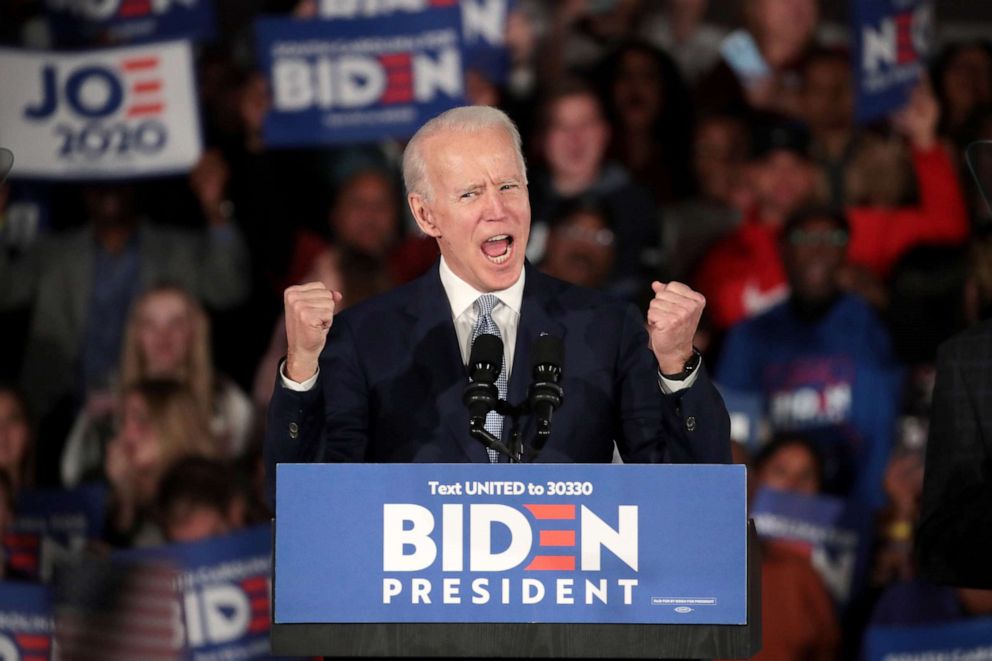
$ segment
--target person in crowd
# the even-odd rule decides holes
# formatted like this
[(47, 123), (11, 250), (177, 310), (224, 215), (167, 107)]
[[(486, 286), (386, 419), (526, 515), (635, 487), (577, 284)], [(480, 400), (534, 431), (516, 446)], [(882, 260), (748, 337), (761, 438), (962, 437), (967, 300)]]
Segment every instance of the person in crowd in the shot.
[(665, 204), (684, 199), (694, 192), (691, 170), (684, 166), (690, 159), (693, 123), (693, 115), (689, 92), (674, 62), (666, 53), (644, 42), (631, 42), (621, 46), (606, 58), (600, 68), (601, 86), (613, 132), (608, 157), (622, 165), (636, 182), (653, 193), (656, 204)]
[(245, 355), (253, 358), (263, 353), (269, 338), (269, 331), (280, 315), (281, 289), (294, 282), (290, 274), (295, 238), (299, 230), (307, 228), (315, 232), (324, 225), (324, 212), (329, 199), (328, 169), (325, 163), (326, 151), (317, 149), (270, 149), (263, 138), (264, 121), (271, 106), (270, 90), (266, 78), (260, 71), (241, 72), (232, 118), (236, 123), (231, 132), (237, 138), (223, 143), (223, 159), (230, 172), (229, 200), (251, 256), (249, 280), (253, 294), (248, 301), (220, 319), (215, 317), (215, 330), (233, 339), (216, 347), (216, 359), (232, 377), (242, 383), (250, 382), (255, 365), (254, 360), (245, 360)]
[[(209, 319), (202, 307), (185, 289), (171, 285), (160, 285), (147, 291), (135, 302), (125, 330), (118, 382), (122, 389), (148, 379), (174, 380), (187, 386), (194, 396), (200, 409), (209, 416), (209, 432), (216, 441), (218, 454), (231, 459), (244, 453), (253, 429), (253, 407), (247, 396), (234, 382), (216, 372), (212, 358)], [(97, 474), (103, 465), (106, 445), (114, 433), (115, 395), (109, 392), (100, 397), (91, 397), (87, 408), (78, 416), (63, 453), (61, 467), (63, 486), (70, 487)]]
[(26, 488), (32, 487), (35, 480), (35, 444), (33, 431), (26, 402), (18, 390), (11, 386), (0, 385), (0, 471), (5, 471), (10, 480), (12, 489), (15, 494)]
[(824, 480), (824, 462), (817, 445), (804, 436), (792, 434), (784, 434), (773, 438), (757, 452), (751, 462), (752, 474), (757, 487), (761, 487), (813, 496), (821, 493)]
[(172, 380), (144, 380), (124, 390), (119, 432), (107, 446), (103, 470), (111, 491), (107, 528), (107, 541), (120, 546), (147, 546), (161, 541), (161, 532), (153, 521), (155, 498), (163, 475), (180, 459), (191, 456), (214, 458), (218, 456), (217, 445), (210, 433), (207, 417), (189, 388)]
[(992, 104), (992, 45), (987, 40), (949, 44), (933, 61), (931, 70), (937, 96), (940, 103), (941, 111), (939, 127), (941, 135), (947, 136), (963, 147), (967, 139), (968, 125), (976, 113)]
[(648, 3), (647, 14), (640, 23), (640, 37), (662, 49), (674, 59), (684, 79), (692, 85), (719, 63), (720, 50), (726, 31), (717, 25), (705, 22), (708, 0), (677, 0), (663, 3)]
[(607, 2), (597, 2), (593, 0), (568, 0), (554, 4), (548, 19), (548, 28), (545, 33), (540, 50), (539, 71), (541, 79), (545, 81), (559, 80), (569, 72), (590, 73), (609, 51), (625, 41), (635, 36), (644, 7), (643, 0), (615, 0)]
[(232, 478), (230, 465), (224, 462), (197, 456), (192, 456), (177, 461), (162, 478), (157, 495), (157, 512), (165, 539), (170, 542), (193, 542), (228, 534), (242, 528), (247, 524), (248, 508), (246, 489), (236, 475)]
[(540, 268), (544, 273), (573, 284), (594, 289), (601, 289), (606, 285), (615, 257), (614, 236), (610, 228), (612, 224), (606, 208), (595, 198), (580, 198), (560, 206), (556, 217), (551, 220), (547, 246)]
[(741, 222), (742, 211), (751, 205), (749, 190), (744, 181), (744, 173), (749, 147), (749, 130), (744, 120), (736, 115), (715, 113), (701, 116), (697, 121), (693, 142), (691, 163), (698, 190), (694, 196), (682, 202), (663, 207), (660, 218), (665, 270), (670, 278), (681, 280), (687, 278), (703, 255), (718, 241), (735, 229)]
[[(707, 297), (715, 325), (721, 329), (769, 308), (787, 296), (786, 275), (776, 246), (785, 217), (813, 199), (816, 188), (816, 172), (808, 157), (806, 133), (788, 123), (761, 127), (752, 148), (754, 155), (748, 169), (755, 201), (740, 228), (713, 247), (697, 269), (693, 283)], [(854, 290), (870, 291), (874, 279), (885, 279), (900, 256), (913, 246), (925, 243), (961, 243), (970, 231), (963, 198), (951, 159), (936, 138), (937, 104), (925, 84), (916, 89), (908, 106), (896, 116), (895, 125), (909, 140), (920, 196), (918, 205), (898, 208), (855, 207), (845, 210), (851, 226), (845, 282)]]
[[(18, 261), (0, 253), (0, 308), (34, 303), (21, 383), (33, 415), (42, 420), (64, 397), (71, 401), (72, 416), (90, 393), (103, 390), (116, 370), (126, 319), (133, 302), (146, 287), (165, 281), (180, 283), (212, 308), (227, 308), (244, 300), (249, 292), (246, 249), (224, 203), (228, 172), (214, 163), (216, 154), (207, 153), (191, 174), (190, 181), (208, 225), (201, 232), (190, 232), (153, 225), (144, 220), (135, 204), (135, 188), (125, 184), (93, 184), (85, 187), (85, 211), (88, 221), (83, 227), (42, 239)], [(46, 448), (43, 455), (56, 459), (61, 447)]]
[[(315, 264), (318, 260), (335, 261), (339, 252), (348, 252), (364, 255), (381, 262), (390, 286), (407, 282), (425, 272), (437, 257), (436, 245), (428, 238), (416, 233), (403, 236), (400, 198), (392, 175), (385, 170), (374, 168), (360, 168), (344, 179), (327, 214), (330, 242), (322, 234), (305, 231), (298, 233), (293, 263), (289, 274), (292, 283), (300, 282), (305, 275), (317, 268), (325, 268)], [(348, 303), (359, 302), (353, 296)]]
[(819, 8), (816, 0), (746, 0), (743, 4), (743, 26), (727, 36), (720, 48), (721, 58), (717, 65), (701, 79), (695, 90), (696, 101), (701, 107), (725, 111), (744, 107), (781, 114), (793, 118), (800, 117), (800, 91), (802, 62), (813, 45), (819, 17)]
[[(792, 661), (805, 660), (834, 661), (840, 646), (841, 633), (834, 605), (821, 577), (813, 567), (809, 556), (794, 545), (766, 538), (761, 542), (762, 568), (762, 650), (752, 658), (758, 661)], [(756, 490), (771, 489), (810, 496), (821, 493), (824, 465), (816, 446), (803, 436), (784, 435), (775, 438), (760, 449), (753, 459), (751, 475)]]
[(893, 438), (900, 391), (901, 372), (895, 363), (887, 330), (870, 305), (856, 295), (842, 292), (837, 277), (844, 264), (850, 228), (844, 215), (816, 207), (798, 211), (789, 218), (781, 234), (780, 249), (791, 292), (790, 298), (764, 313), (733, 327), (727, 335), (716, 374), (721, 386), (763, 397), (774, 433), (801, 433), (816, 442), (825, 460), (825, 489), (830, 493), (854, 497), (872, 509), (883, 505), (882, 480)]
[[(434, 241), (421, 235), (402, 236), (399, 196), (392, 178), (382, 169), (359, 169), (344, 181), (328, 213), (330, 241), (315, 232), (301, 232), (298, 236), (291, 274), (294, 283), (319, 281), (344, 295), (342, 307), (354, 305), (366, 299), (419, 276), (429, 268), (437, 258), (437, 247)], [(256, 367), (253, 390), (253, 398), (260, 411), (264, 410), (271, 395), (276, 365), (287, 349), (284, 319), (281, 315), (275, 324), (268, 348)]]
[(581, 80), (565, 80), (549, 91), (539, 110), (539, 141), (541, 159), (545, 166), (535, 172), (529, 187), (534, 224), (526, 255), (531, 261), (540, 262), (545, 249), (549, 219), (554, 216), (559, 205), (569, 199), (586, 195), (594, 195), (602, 200), (616, 224), (611, 228), (615, 235), (617, 256), (610, 278), (609, 290), (631, 300), (641, 293), (646, 274), (657, 266), (658, 240), (655, 206), (649, 192), (632, 180), (629, 173), (620, 165), (606, 158), (611, 131), (598, 96), (592, 87)]
[[(568, 400), (555, 414), (555, 428), (540, 454), (544, 461), (611, 461), (615, 443), (625, 461), (725, 462), (729, 460), (729, 424), (725, 407), (708, 381), (691, 341), (703, 307), (701, 297), (683, 284), (654, 282), (646, 323), (629, 304), (553, 279), (524, 264), (530, 224), (527, 181), (518, 132), (507, 116), (497, 109), (474, 106), (450, 109), (423, 125), (404, 152), (404, 176), (410, 208), (422, 230), (437, 241), (443, 257), (431, 271), (409, 284), (336, 315), (341, 295), (315, 282), (286, 291), (288, 351), (270, 404), (265, 448), (270, 477), (277, 463), (287, 461), (500, 461), (498, 453), (467, 434), (469, 417), (462, 400), (466, 364), (474, 336), (484, 331), (505, 337), (506, 398), (518, 401), (528, 379), (526, 370), (532, 343), (541, 333), (558, 332), (565, 348)], [(498, 437), (502, 423), (496, 413), (485, 429)]]
[(912, 165), (907, 147), (897, 136), (886, 136), (875, 130), (855, 127), (854, 118), (854, 86), (852, 81), (850, 56), (847, 50), (839, 48), (815, 48), (808, 55), (803, 66), (800, 96), (801, 117), (810, 131), (810, 155), (820, 170), (825, 184), (824, 198), (830, 205), (896, 207), (908, 203), (915, 191)]

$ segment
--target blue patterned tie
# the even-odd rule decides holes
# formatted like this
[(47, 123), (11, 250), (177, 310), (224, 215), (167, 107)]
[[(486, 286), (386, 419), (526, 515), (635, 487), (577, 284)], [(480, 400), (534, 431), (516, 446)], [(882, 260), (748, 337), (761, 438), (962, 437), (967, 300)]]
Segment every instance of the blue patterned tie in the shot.
[[(484, 294), (477, 299), (474, 304), (477, 315), (477, 319), (472, 336), (472, 344), (480, 334), (492, 334), (502, 339), (500, 330), (491, 316), (493, 309), (501, 302), (494, 294)], [(503, 416), (491, 410), (487, 415), (485, 429), (498, 439), (501, 439)], [(507, 394), (507, 370), (504, 359), (499, 376), (496, 383), (500, 399), (505, 399)], [(498, 463), (499, 455), (494, 449), (487, 448), (491, 463)]]

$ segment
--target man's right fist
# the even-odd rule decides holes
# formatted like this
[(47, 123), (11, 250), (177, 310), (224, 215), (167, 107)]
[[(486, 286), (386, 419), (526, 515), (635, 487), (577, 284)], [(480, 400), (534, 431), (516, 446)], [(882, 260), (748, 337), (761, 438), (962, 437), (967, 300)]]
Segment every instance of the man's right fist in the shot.
[(287, 288), (284, 294), (285, 314), (288, 349), (285, 369), (286, 375), (290, 380), (299, 383), (311, 378), (317, 371), (318, 359), (325, 343), (327, 334), (332, 324), (336, 307), (343, 298), (340, 292), (330, 290), (319, 281)]

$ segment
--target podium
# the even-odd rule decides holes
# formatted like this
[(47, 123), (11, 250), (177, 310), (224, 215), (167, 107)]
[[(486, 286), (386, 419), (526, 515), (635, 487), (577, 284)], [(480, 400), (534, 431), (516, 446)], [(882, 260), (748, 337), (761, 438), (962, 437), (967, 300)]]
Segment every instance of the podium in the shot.
[(376, 657), (747, 658), (760, 650), (760, 559), (753, 526), (747, 522), (745, 467), (729, 465), (431, 464), (280, 464), (277, 468), (271, 644), (274, 655)]

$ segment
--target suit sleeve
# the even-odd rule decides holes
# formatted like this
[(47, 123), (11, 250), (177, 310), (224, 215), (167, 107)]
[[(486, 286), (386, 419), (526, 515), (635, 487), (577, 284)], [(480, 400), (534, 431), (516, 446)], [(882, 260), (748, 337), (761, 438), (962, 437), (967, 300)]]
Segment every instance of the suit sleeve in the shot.
[(270, 504), (274, 502), (275, 467), (279, 463), (361, 461), (364, 457), (368, 440), (368, 422), (369, 400), (365, 377), (358, 360), (352, 332), (345, 318), (335, 319), (320, 359), (320, 368), (316, 384), (308, 391), (295, 391), (284, 386), (278, 375), (269, 405), (264, 446), (266, 482)]
[(982, 390), (969, 381), (961, 366), (968, 358), (952, 345), (943, 347), (939, 356), (926, 461), (921, 518), (917, 536), (917, 553), (921, 574), (937, 582), (979, 588), (992, 588), (992, 457), (989, 452), (989, 439), (985, 437), (980, 421), (980, 403), (977, 398), (988, 392), (988, 385)]
[(617, 435), (618, 448), (625, 462), (657, 463), (663, 461), (678, 463), (730, 463), (729, 417), (722, 399), (706, 373), (705, 365), (701, 365), (695, 382), (691, 387), (667, 395), (662, 393), (658, 381), (658, 365), (648, 346), (648, 338), (643, 321), (633, 306), (628, 306), (623, 323), (617, 373), (621, 427)]

